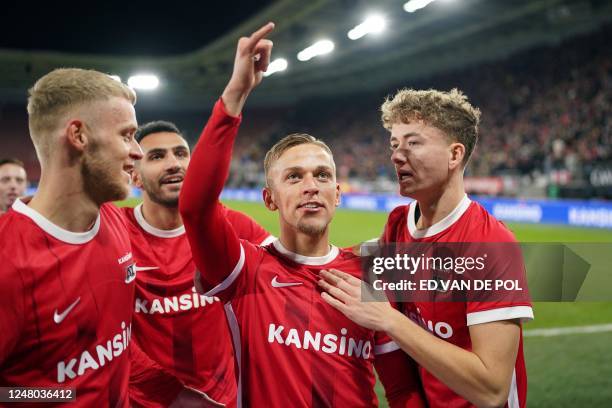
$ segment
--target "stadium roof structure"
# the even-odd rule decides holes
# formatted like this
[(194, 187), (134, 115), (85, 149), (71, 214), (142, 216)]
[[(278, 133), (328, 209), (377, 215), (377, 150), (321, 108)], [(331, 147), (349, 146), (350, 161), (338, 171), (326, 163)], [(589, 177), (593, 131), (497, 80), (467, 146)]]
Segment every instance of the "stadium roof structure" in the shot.
[[(231, 71), (237, 38), (253, 31), (267, 21), (274, 21), (277, 27), (270, 37), (275, 43), (273, 58), (282, 57), (288, 61), (288, 68), (267, 78), (249, 103), (258, 106), (287, 104), (309, 96), (328, 96), (372, 91), (473, 64), (504, 58), (518, 51), (542, 44), (556, 44), (566, 38), (592, 31), (612, 20), (612, 2), (605, 0), (439, 0), (414, 13), (406, 13), (403, 8), (404, 0), (383, 0), (374, 2), (365, 0), (277, 0), (258, 13), (203, 48), (183, 55), (162, 57), (141, 57), (107, 56), (9, 50), (0, 50), (0, 102), (24, 103), (27, 90), (35, 80), (54, 68), (70, 66), (96, 69), (126, 78), (137, 72), (150, 72), (160, 76), (161, 86), (156, 92), (139, 92), (139, 104), (166, 109), (199, 109), (210, 106), (223, 89)], [(382, 33), (351, 41), (346, 33), (372, 12), (382, 14), (387, 22), (387, 29)], [(324, 37), (335, 42), (335, 49), (333, 53), (304, 62), (297, 60), (296, 53)]]

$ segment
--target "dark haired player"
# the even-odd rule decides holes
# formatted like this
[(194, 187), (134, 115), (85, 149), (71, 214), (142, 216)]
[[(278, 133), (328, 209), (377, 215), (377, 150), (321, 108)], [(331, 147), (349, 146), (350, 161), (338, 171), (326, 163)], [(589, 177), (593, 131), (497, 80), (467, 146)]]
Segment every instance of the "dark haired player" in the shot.
[[(122, 208), (129, 221), (129, 228), (137, 274), (132, 339), (150, 358), (187, 386), (203, 393), (211, 400), (227, 405), (235, 405), (236, 385), (232, 344), (223, 307), (218, 298), (206, 296), (196, 293), (193, 279), (196, 271), (178, 207), (179, 195), (190, 160), (190, 148), (178, 128), (172, 122), (156, 121), (140, 126), (135, 136), (143, 152), (143, 158), (137, 162), (132, 182), (143, 191), (143, 202), (134, 208)], [(160, 381), (156, 380), (159, 372), (149, 372), (133, 372), (130, 390), (132, 405), (153, 406), (155, 401), (162, 406), (172, 400), (172, 396), (160, 391)], [(266, 244), (274, 238), (248, 216), (236, 211), (224, 209), (238, 236), (256, 244)]]

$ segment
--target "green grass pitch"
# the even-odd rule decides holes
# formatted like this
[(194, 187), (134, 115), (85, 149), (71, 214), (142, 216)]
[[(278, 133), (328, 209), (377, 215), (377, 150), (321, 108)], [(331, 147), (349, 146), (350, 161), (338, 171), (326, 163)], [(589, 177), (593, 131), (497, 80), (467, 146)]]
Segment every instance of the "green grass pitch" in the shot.
[[(549, 337), (529, 337), (524, 340), (528, 377), (528, 407), (612, 407), (612, 332), (605, 333), (577, 334)], [(535, 320), (525, 325), (524, 329), (575, 326), (608, 323), (612, 323), (612, 303), (593, 303), (584, 302), (580, 303), (534, 303)], [(333, 221), (330, 237), (334, 245), (349, 246), (367, 239), (379, 236), (386, 220), (386, 213), (339, 210)], [(521, 242), (612, 242), (612, 232), (604, 230), (542, 225), (510, 224), (509, 226)], [(279, 235), (277, 214), (269, 211), (260, 203), (226, 202), (231, 208), (248, 213), (272, 234)], [(383, 407), (387, 406), (382, 389), (378, 384), (377, 389)], [(136, 200), (128, 200), (121, 205), (135, 205)]]

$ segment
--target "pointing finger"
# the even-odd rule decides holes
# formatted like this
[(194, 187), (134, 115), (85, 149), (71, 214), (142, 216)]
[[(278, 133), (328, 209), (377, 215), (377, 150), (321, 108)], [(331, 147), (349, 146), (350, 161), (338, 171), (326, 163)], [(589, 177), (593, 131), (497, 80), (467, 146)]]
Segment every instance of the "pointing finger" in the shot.
[(248, 39), (246, 46), (247, 49), (252, 52), (255, 48), (259, 41), (261, 40), (273, 30), (275, 26), (273, 22), (270, 22), (263, 26), (251, 35)]

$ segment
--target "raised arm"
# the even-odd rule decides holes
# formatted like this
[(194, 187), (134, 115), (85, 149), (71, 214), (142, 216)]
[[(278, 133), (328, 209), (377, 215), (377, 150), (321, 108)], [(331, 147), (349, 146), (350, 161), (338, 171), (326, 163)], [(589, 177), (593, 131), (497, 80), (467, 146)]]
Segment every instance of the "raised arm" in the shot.
[(249, 37), (239, 39), (233, 73), (220, 100), (216, 103), (211, 116), (194, 151), (180, 196), (179, 209), (183, 219), (195, 262), (198, 268), (202, 272), (197, 286), (206, 292), (226, 290), (244, 265), (244, 252), (239, 239), (225, 216), (224, 211), (218, 200), (229, 171), (233, 145), (241, 119), (241, 111), (250, 92), (261, 82), (263, 73), (268, 67), (272, 43), (264, 38), (275, 26), (269, 22)]
[(232, 225), (240, 239), (246, 240), (256, 245), (266, 245), (275, 240), (277, 238), (272, 235), (247, 214), (225, 207), (225, 213), (227, 218)]

